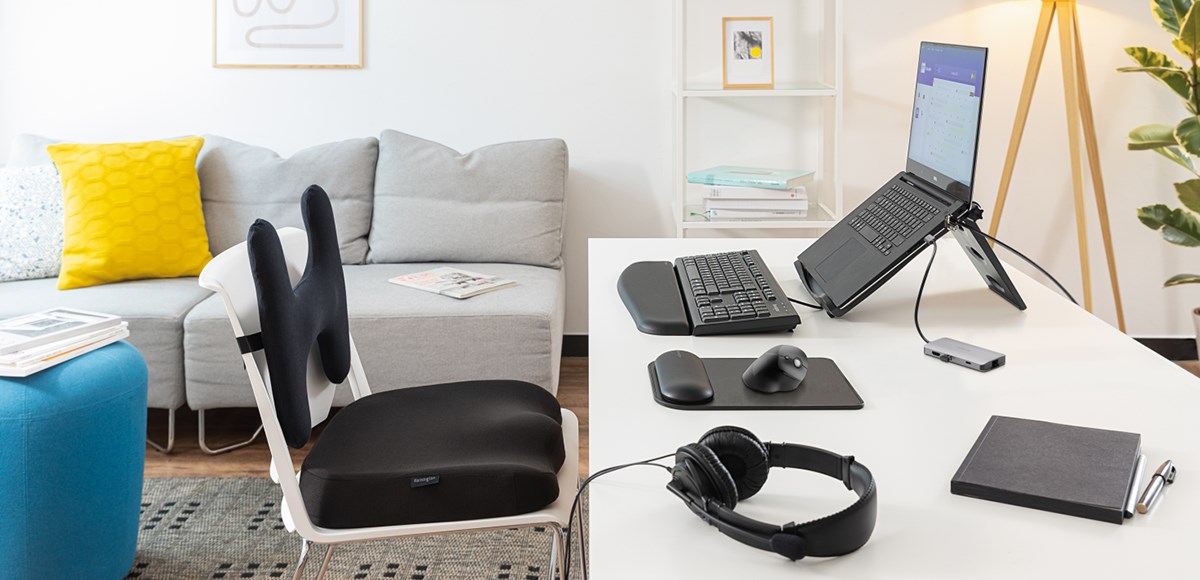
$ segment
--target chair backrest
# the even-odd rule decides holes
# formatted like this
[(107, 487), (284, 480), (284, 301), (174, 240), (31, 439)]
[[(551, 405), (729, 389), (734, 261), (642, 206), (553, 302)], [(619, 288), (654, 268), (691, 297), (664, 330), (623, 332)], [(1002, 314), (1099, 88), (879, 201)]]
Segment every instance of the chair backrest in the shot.
[[(252, 270), (247, 242), (243, 242), (219, 254), (204, 268), (199, 277), (199, 286), (217, 292), (224, 303), (234, 336), (242, 351), (242, 361), (246, 370), (271, 453), (271, 476), (283, 489), (287, 509), (283, 519), (289, 527), (310, 535), (314, 527), (304, 507), (287, 440), (277, 414), (266, 353), (249, 338), (261, 332), (258, 296)], [(306, 379), (310, 429), (328, 418), (337, 385), (329, 380), (323, 367), (318, 346), (314, 343), (308, 357)], [(294, 287), (301, 279), (307, 264), (309, 245), (308, 235), (304, 230), (289, 227), (276, 230), (290, 282)], [(351, 364), (347, 379), (355, 399), (369, 395), (370, 390), (351, 336), (349, 345)]]

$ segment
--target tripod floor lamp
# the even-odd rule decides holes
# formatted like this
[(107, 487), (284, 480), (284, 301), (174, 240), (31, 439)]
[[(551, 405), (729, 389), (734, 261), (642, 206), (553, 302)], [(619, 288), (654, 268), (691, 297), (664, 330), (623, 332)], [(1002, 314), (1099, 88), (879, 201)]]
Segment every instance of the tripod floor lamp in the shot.
[(1042, 0), (1042, 8), (1034, 39), (995, 207), (989, 229), (989, 234), (995, 236), (999, 227), (1031, 104), (1049, 38), (1057, 15), (1066, 103), (1070, 165), (1072, 177), (1084, 302), (1084, 307), (1090, 312), (1093, 308), (1085, 204), (1083, 164), (1082, 157), (1085, 148), (1092, 180), (1119, 328), (1125, 332), (1125, 323), (1115, 263), (1104, 185), (1101, 170), (1094, 115), (1085, 65), (1075, 0)]

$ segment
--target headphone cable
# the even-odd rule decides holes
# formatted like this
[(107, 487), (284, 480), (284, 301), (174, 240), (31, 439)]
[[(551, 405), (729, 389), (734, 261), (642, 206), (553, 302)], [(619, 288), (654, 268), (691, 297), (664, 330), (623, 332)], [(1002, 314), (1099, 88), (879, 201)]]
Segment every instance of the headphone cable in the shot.
[[(567, 527), (565, 544), (562, 580), (569, 580), (572, 556), (571, 549), (573, 526), (576, 510), (580, 505), (581, 496), (587, 487), (594, 479), (612, 472), (631, 467), (640, 466), (652, 466), (662, 468), (670, 472), (672, 468), (654, 462), (674, 456), (674, 452), (656, 458), (610, 467), (589, 476), (581, 483), (573, 501)], [(587, 573), (585, 538), (583, 533), (582, 514), (581, 515), (579, 547), (580, 545), (581, 566), (583, 570), (583, 579), (587, 579)]]

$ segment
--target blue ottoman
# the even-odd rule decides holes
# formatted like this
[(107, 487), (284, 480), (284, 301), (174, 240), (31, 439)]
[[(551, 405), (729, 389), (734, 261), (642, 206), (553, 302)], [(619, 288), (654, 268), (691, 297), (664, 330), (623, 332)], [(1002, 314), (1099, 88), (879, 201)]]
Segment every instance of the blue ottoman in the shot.
[(0, 378), (0, 576), (7, 578), (61, 578), (118, 580), (125, 577), (135, 558), (143, 477), (146, 425), (147, 367), (140, 353), (126, 342), (118, 342), (25, 378)]

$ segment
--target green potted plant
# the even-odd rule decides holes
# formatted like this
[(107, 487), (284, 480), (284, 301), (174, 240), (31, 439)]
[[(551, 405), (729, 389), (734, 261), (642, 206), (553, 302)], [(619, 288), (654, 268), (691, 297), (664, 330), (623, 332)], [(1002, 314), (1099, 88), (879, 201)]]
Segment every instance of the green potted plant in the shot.
[[(1164, 204), (1155, 204), (1138, 209), (1137, 214), (1140, 221), (1148, 227), (1159, 232), (1168, 243), (1185, 247), (1200, 247), (1200, 221), (1195, 214), (1200, 213), (1200, 175), (1195, 158), (1200, 158), (1200, 14), (1200, 4), (1189, 0), (1151, 0), (1152, 11), (1157, 21), (1172, 37), (1172, 45), (1185, 59), (1182, 66), (1165, 53), (1146, 47), (1127, 47), (1126, 52), (1139, 66), (1117, 69), (1121, 72), (1143, 72), (1160, 81), (1183, 101), (1187, 116), (1174, 125), (1152, 124), (1136, 128), (1129, 134), (1129, 149), (1136, 151), (1154, 151), (1187, 170), (1193, 178), (1174, 185), (1179, 200), (1183, 207), (1174, 209)], [(1200, 283), (1200, 274), (1179, 274), (1167, 280), (1163, 287)], [(1193, 309), (1193, 318), (1200, 342), (1200, 308)]]

